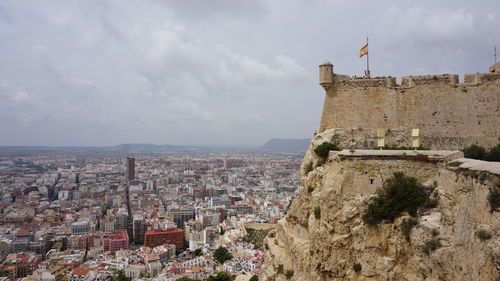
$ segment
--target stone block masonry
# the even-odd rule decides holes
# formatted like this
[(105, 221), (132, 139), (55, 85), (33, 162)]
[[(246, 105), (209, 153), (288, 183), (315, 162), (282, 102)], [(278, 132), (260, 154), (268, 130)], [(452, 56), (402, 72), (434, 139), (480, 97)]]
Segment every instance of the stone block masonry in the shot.
[[(394, 131), (403, 132), (410, 140), (412, 128), (419, 128), (423, 146), (433, 149), (459, 149), (474, 143), (489, 147), (496, 145), (500, 140), (500, 73), (467, 74), (464, 78), (464, 83), (459, 83), (458, 75), (434, 75), (401, 77), (401, 85), (396, 84), (396, 79), (392, 77), (370, 78), (352, 78), (348, 76), (333, 74), (333, 65), (325, 63), (320, 66), (320, 83), (325, 89), (326, 93), (320, 127), (320, 132), (328, 129), (339, 128), (354, 131), (353, 138), (361, 137), (366, 138), (376, 138), (377, 129), (382, 128), (389, 132)], [(386, 145), (396, 145), (389, 140)]]

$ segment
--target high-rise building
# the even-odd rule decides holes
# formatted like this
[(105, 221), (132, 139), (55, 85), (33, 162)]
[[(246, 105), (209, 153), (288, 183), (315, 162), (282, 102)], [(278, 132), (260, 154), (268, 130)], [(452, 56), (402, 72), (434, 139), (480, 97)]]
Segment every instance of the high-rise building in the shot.
[(195, 209), (193, 208), (188, 208), (184, 209), (173, 209), (169, 211), (170, 219), (176, 224), (177, 228), (185, 229), (184, 228), (184, 222), (186, 222), (192, 219), (195, 219)]
[(144, 241), (144, 233), (146, 228), (145, 223), (143, 216), (139, 215), (135, 215), (133, 219), (133, 240), (135, 244), (142, 244)]
[(130, 182), (131, 181), (135, 179), (135, 158), (131, 157), (127, 157), (127, 178)]

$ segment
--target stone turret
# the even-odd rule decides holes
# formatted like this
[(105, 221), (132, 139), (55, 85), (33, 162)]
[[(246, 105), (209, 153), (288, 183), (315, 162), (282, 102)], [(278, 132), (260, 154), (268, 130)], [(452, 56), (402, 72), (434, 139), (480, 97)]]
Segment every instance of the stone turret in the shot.
[(500, 62), (498, 62), (493, 65), (489, 67), (489, 72), (492, 73), (500, 73)]
[(333, 72), (333, 64), (328, 61), (326, 61), (319, 65), (320, 70), (319, 75), (319, 84), (326, 90), (327, 90), (333, 86), (334, 75)]

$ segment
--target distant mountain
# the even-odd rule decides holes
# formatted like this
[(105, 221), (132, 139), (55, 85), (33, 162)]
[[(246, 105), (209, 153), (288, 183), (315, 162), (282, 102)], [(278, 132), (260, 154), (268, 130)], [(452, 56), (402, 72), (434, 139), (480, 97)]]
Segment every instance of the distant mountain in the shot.
[(7, 152), (80, 152), (103, 153), (155, 153), (168, 152), (191, 151), (205, 151), (217, 149), (217, 147), (211, 146), (168, 145), (170, 144), (163, 145), (147, 144), (121, 144), (114, 146), (0, 146), (0, 151)]
[(100, 153), (115, 153), (119, 154), (126, 153), (156, 153), (179, 152), (195, 152), (228, 150), (244, 152), (267, 152), (304, 153), (307, 149), (310, 139), (285, 139), (275, 138), (266, 142), (264, 145), (255, 147), (245, 146), (227, 146), (205, 145), (177, 145), (165, 144), (161, 145), (153, 144), (140, 144), (130, 143), (111, 146), (0, 146), (0, 152), (9, 153), (21, 152), (25, 153), (30, 152), (77, 152)]
[(207, 146), (202, 146), (180, 145), (174, 145), (166, 144), (162, 145), (150, 144), (121, 144), (116, 146), (110, 147), (112, 151), (123, 152), (156, 152), (179, 151), (184, 151), (207, 150), (211, 150), (215, 147)]
[(268, 141), (259, 148), (264, 151), (283, 152), (301, 152), (305, 153), (307, 149), (311, 139), (287, 139), (273, 138)]

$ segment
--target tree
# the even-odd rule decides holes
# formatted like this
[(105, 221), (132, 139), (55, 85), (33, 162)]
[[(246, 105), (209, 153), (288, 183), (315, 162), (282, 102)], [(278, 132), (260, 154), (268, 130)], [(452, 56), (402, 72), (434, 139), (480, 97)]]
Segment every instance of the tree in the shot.
[(117, 275), (114, 277), (114, 281), (132, 281), (132, 278), (130, 277), (126, 277), (123, 271), (119, 271)]
[(408, 212), (412, 216), (416, 216), (418, 207), (422, 205), (427, 199), (427, 194), (421, 187), (417, 185), (417, 178), (405, 176), (402, 172), (395, 172), (392, 177), (387, 180), (382, 189), (370, 202), (363, 216), (363, 220), (370, 225), (375, 225), (384, 220), (392, 222), (404, 212)]
[(175, 252), (176, 250), (176, 256), (179, 256), (183, 251), (180, 249), (176, 248)]
[(248, 280), (251, 281), (258, 281), (259, 280), (258, 275), (254, 275)]
[(194, 252), (195, 255), (198, 256), (202, 255), (202, 249), (196, 249)]
[(225, 248), (221, 246), (214, 251), (214, 259), (215, 259), (220, 263), (222, 264), (223, 263), (227, 260), (229, 260), (233, 258), (233, 257), (226, 248)]
[(232, 277), (227, 273), (223, 271), (221, 273), (220, 271), (217, 275), (209, 276), (207, 280), (208, 281), (231, 281), (232, 279)]

